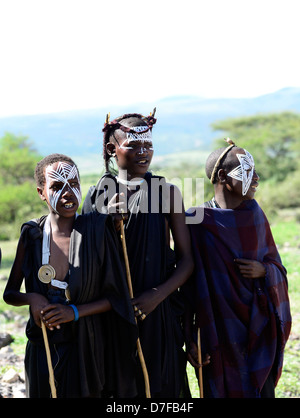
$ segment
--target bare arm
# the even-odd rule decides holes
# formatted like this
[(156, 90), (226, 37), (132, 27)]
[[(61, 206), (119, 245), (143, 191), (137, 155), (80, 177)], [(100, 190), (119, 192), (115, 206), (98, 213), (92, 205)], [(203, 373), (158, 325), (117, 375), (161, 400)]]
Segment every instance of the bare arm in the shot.
[[(175, 186), (171, 186), (170, 227), (173, 237), (176, 256), (176, 268), (174, 272), (168, 280), (156, 287), (156, 290), (150, 289), (144, 292), (138, 297), (133, 299), (132, 302), (137, 308), (147, 315), (153, 311), (159, 303), (160, 303), (181, 286), (188, 278), (192, 273), (194, 264), (191, 252), (191, 245), (189, 232), (185, 220), (185, 213), (181, 195), (179, 190)], [(174, 202), (180, 202), (181, 206), (181, 210), (180, 213), (176, 213), (175, 209)], [(136, 314), (138, 317), (138, 310)]]
[[(25, 254), (25, 251), (21, 235), (17, 248), (16, 255), (8, 281), (3, 296), (5, 302), (10, 305), (17, 306), (29, 305), (37, 326), (41, 327), (41, 319), (43, 319), (48, 328), (52, 330), (55, 327), (59, 328), (60, 323), (70, 322), (74, 320), (74, 310), (69, 306), (58, 304), (50, 304), (47, 298), (40, 294), (36, 293), (27, 293), (19, 292), (24, 278), (22, 271), (22, 267)], [(111, 309), (111, 303), (106, 299), (102, 299), (90, 303), (77, 306), (79, 317), (105, 312)]]
[[(43, 308), (41, 312), (42, 318), (46, 326), (52, 331), (55, 327), (59, 329), (60, 324), (69, 322), (73, 321), (75, 316), (74, 311), (71, 307), (67, 305), (57, 304), (49, 304)], [(112, 307), (108, 299), (103, 298), (93, 302), (76, 306), (80, 318), (86, 316), (92, 315), (109, 311)]]
[(38, 326), (40, 326), (40, 312), (49, 302), (44, 296), (37, 293), (26, 293), (20, 292), (21, 286), (24, 278), (22, 270), (23, 261), (24, 259), (25, 251), (21, 235), (18, 245), (14, 262), (11, 271), (3, 296), (4, 301), (8, 304), (16, 306), (30, 305), (33, 316), (35, 321)]

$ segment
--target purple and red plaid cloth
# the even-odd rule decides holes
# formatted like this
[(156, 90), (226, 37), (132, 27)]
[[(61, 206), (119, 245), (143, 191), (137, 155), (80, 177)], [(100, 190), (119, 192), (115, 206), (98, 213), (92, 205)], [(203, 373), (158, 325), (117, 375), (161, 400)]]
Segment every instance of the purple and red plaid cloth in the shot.
[[(226, 209), (205, 208), (203, 223), (190, 225), (190, 229), (195, 261), (195, 274), (187, 284), (187, 290), (193, 303), (196, 315), (195, 326), (201, 329), (202, 352), (211, 355), (211, 364), (204, 367), (206, 382), (209, 386), (212, 397), (258, 397), (268, 375), (272, 372), (276, 386), (282, 371), (284, 348), (289, 336), (291, 325), (291, 320), (286, 273), (275, 245), (268, 221), (265, 215), (255, 200), (249, 200), (234, 210)], [(261, 261), (267, 269), (266, 277), (262, 279), (246, 279), (242, 277), (234, 261), (237, 257)]]

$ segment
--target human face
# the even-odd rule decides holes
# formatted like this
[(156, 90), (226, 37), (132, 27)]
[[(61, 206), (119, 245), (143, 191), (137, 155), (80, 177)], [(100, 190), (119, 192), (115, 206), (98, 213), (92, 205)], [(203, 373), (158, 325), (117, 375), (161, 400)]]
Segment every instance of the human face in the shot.
[(152, 139), (151, 136), (147, 137), (143, 135), (136, 134), (132, 135), (123, 132), (119, 137), (118, 143), (115, 145), (115, 149), (116, 159), (119, 170), (127, 171), (127, 175), (128, 179), (136, 177), (144, 177), (148, 169), (152, 159), (154, 150), (153, 149)]
[(232, 185), (237, 192), (241, 194), (244, 199), (253, 199), (258, 185), (259, 177), (255, 170), (254, 160), (251, 154), (246, 150), (241, 150), (235, 154), (238, 160), (239, 164), (226, 175), (232, 178)]
[(50, 165), (45, 168), (45, 181), (44, 192), (47, 202), (56, 213), (65, 216), (74, 215), (79, 207), (81, 200), (81, 189), (79, 179), (79, 174), (75, 165), (72, 165), (66, 162), (57, 162), (51, 165)]

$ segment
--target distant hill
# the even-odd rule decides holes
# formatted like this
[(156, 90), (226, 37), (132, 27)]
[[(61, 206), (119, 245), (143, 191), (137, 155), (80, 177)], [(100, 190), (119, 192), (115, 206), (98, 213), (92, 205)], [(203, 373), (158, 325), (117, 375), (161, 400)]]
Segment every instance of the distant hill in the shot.
[[(168, 154), (194, 150), (205, 151), (210, 150), (212, 140), (219, 134), (212, 131), (210, 125), (215, 121), (230, 117), (249, 115), (257, 113), (279, 112), (288, 110), (300, 112), (300, 88), (286, 88), (276, 92), (254, 98), (228, 99), (208, 99), (190, 96), (169, 97), (152, 104), (139, 103), (131, 106), (104, 108), (27, 116), (0, 118), (0, 137), (6, 132), (28, 136), (34, 143), (39, 152), (43, 155), (58, 151), (79, 159), (85, 171), (94, 168), (98, 171), (101, 164), (102, 142), (102, 129), (106, 114), (110, 111), (111, 119), (125, 113), (136, 112), (147, 114), (156, 107), (157, 123), (153, 129), (156, 156), (163, 156)], [(89, 157), (91, 164), (87, 164)]]

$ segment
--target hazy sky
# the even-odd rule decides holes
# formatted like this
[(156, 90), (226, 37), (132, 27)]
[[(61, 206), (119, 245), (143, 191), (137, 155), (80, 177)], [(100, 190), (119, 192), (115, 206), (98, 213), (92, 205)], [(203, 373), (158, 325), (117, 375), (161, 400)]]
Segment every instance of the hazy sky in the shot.
[(181, 95), (195, 95), (205, 97), (252, 97), (272, 92), (285, 87), (300, 87), (299, 31), (299, 0), (153, 0), (149, 1), (139, 0), (9, 0), (0, 0), (0, 117), (22, 114), (46, 113), (66, 110), (94, 108), (143, 102), (151, 102), (168, 96)]

